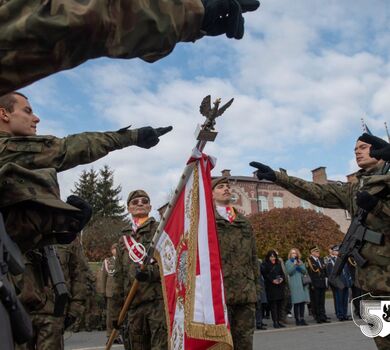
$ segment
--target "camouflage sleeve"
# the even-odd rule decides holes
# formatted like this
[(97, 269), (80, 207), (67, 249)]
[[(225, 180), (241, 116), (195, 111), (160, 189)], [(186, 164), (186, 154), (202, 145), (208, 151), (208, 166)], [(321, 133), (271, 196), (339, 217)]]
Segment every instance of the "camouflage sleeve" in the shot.
[(63, 171), (74, 167), (81, 164), (87, 164), (101, 158), (110, 152), (119, 149), (135, 144), (137, 141), (137, 130), (121, 129), (120, 131), (110, 132), (88, 132), (72, 135), (62, 138), (57, 138), (53, 136), (12, 137), (8, 138), (4, 148), (1, 152), (0, 157), (0, 163), (4, 164), (11, 162), (30, 169), (45, 168), (54, 168), (58, 171)]
[(288, 176), (285, 170), (279, 170), (281, 172), (275, 171), (276, 177), (275, 185), (276, 184), (286, 189), (298, 197), (308, 201), (311, 203), (320, 207), (348, 209), (350, 200), (350, 184), (338, 182), (325, 184), (319, 184), (303, 180), (292, 176)]
[(370, 213), (382, 220), (386, 220), (386, 222), (389, 221), (390, 217), (390, 204), (389, 200), (379, 200), (377, 204)]
[(71, 296), (67, 313), (75, 317), (79, 317), (83, 313), (86, 300), (87, 289), (86, 284), (86, 279), (84, 263), (84, 257), (80, 243), (77, 240), (72, 243), (71, 253), (69, 263), (70, 283), (71, 287), (70, 290)]
[(0, 0), (0, 45), (1, 49), (0, 60), (0, 95), (15, 90), (56, 72), (72, 68), (90, 59), (104, 56), (114, 58), (130, 58), (139, 57), (150, 63), (169, 54), (178, 42), (194, 41), (204, 36), (200, 29), (203, 17), (204, 9), (201, 0), (156, 0), (152, 1), (134, 0), (101, 1), (95, 0), (53, 0), (49, 1), (35, 0)]

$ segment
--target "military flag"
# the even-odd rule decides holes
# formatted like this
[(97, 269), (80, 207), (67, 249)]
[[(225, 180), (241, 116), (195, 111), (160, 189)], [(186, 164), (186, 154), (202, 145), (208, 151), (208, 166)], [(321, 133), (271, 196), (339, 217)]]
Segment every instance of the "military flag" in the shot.
[(211, 179), (210, 172), (214, 165), (214, 160), (196, 149), (186, 165), (193, 165), (192, 170), (186, 181), (170, 214), (163, 232), (157, 242), (155, 255), (159, 262), (167, 318), (169, 349), (174, 350), (233, 349), (225, 301), (222, 271), (212, 198)]

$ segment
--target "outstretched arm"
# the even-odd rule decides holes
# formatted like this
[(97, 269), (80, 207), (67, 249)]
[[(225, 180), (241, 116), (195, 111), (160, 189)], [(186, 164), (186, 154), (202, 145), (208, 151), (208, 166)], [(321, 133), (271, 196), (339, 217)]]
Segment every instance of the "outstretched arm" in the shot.
[(81, 164), (87, 164), (101, 158), (110, 152), (119, 149), (132, 145), (136, 145), (143, 148), (151, 148), (159, 142), (159, 137), (173, 129), (172, 127), (162, 128), (158, 128), (144, 127), (144, 128), (129, 130), (127, 128), (114, 132), (87, 132), (68, 136), (64, 138), (58, 138), (50, 136), (10, 137), (4, 141), (4, 147), (0, 154), (0, 165), (12, 162), (29, 169), (54, 168), (58, 171), (63, 171)]

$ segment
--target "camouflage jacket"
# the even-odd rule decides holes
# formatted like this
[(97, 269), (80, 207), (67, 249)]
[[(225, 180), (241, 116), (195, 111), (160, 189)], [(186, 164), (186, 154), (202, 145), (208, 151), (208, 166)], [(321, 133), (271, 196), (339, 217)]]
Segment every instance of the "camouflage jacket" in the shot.
[(178, 42), (194, 41), (204, 35), (200, 29), (203, 17), (204, 9), (201, 0), (156, 0), (152, 1), (132, 0), (103, 1), (89, 0), (53, 0), (49, 1), (35, 0), (0, 0), (0, 95), (15, 90), (53, 73), (74, 67), (90, 59), (105, 56), (115, 58), (130, 58), (139, 57), (148, 62), (152, 62), (169, 54)]
[[(114, 279), (114, 288), (112, 308), (109, 312), (112, 316), (114, 320), (117, 319), (121, 308), (135, 278), (137, 266), (130, 258), (122, 236), (118, 245), (118, 256), (116, 260)], [(130, 308), (135, 308), (142, 303), (161, 299), (161, 304), (163, 308), (163, 297), (159, 269), (156, 263), (151, 266), (153, 282), (140, 282), (138, 289)], [(147, 250), (149, 246), (159, 223), (151, 216), (145, 223), (138, 228), (136, 233), (134, 234), (131, 227), (126, 228), (121, 232), (125, 235), (131, 235), (136, 238), (136, 240), (144, 245)]]
[(86, 132), (67, 136), (63, 138), (59, 138), (52, 136), (21, 136), (14, 137), (7, 133), (0, 131), (0, 167), (8, 163), (15, 163), (28, 169), (54, 168), (58, 172), (66, 170), (82, 164), (87, 164), (103, 157), (112, 151), (133, 145), (137, 142), (138, 130), (121, 129), (120, 131), (108, 132)]
[[(22, 281), (19, 285), (21, 291), (19, 298), (30, 314), (53, 314), (55, 296), (50, 279), (43, 264), (43, 258), (42, 253), (38, 250), (33, 250), (25, 254), (26, 262), (26, 269), (22, 277)], [(86, 272), (84, 259), (80, 243), (76, 240), (67, 245), (56, 245), (57, 254), (61, 265), (68, 291), (70, 296), (66, 310), (66, 313), (76, 317), (83, 313), (87, 290), (86, 285)]]
[(103, 261), (101, 269), (101, 286), (102, 290), (100, 291), (105, 297), (109, 297), (109, 298), (113, 297), (113, 288), (114, 278), (113, 276), (115, 272), (115, 260), (116, 260), (114, 256), (107, 258)]
[(61, 222), (65, 225), (69, 220), (67, 213), (51, 210), (56, 202), (56, 208), (63, 209), (67, 206), (59, 198), (59, 190), (56, 171), (63, 171), (81, 164), (89, 163), (102, 157), (110, 152), (137, 143), (138, 131), (125, 129), (114, 132), (86, 132), (62, 138), (57, 138), (53, 136), (41, 136), (13, 137), (4, 132), (0, 132), (0, 174), (2, 174), (2, 181), (0, 201), (0, 208), (31, 200), (42, 203), (48, 202), (47, 208), (33, 206), (27, 207), (28, 203), (22, 208), (15, 206), (7, 209), (9, 212), (5, 220), (7, 230), (24, 251), (33, 248), (43, 235), (52, 235), (53, 231), (61, 232), (55, 225)]
[(356, 215), (358, 208), (355, 201), (357, 191), (366, 191), (373, 195), (381, 197), (378, 203), (368, 215), (365, 221), (365, 225), (369, 228), (385, 235), (385, 244), (381, 246), (366, 242), (362, 248), (361, 253), (369, 262), (363, 269), (359, 268), (357, 273), (360, 287), (367, 291), (390, 292), (390, 179), (390, 174), (382, 174), (383, 165), (379, 164), (376, 168), (370, 171), (361, 170), (356, 173), (357, 182), (350, 182), (346, 183), (338, 182), (333, 182), (326, 184), (318, 184), (287, 175), (286, 171), (282, 170), (276, 173), (276, 179), (275, 183), (290, 191), (297, 196), (310, 202), (320, 207), (331, 208), (339, 208), (347, 210), (352, 216)]
[(258, 260), (256, 246), (256, 242), (252, 227), (247, 219), (236, 211), (237, 215), (235, 219), (232, 223), (226, 220), (216, 212), (216, 218), (217, 228), (224, 279), (224, 283), (226, 302), (229, 305), (249, 303), (255, 303), (260, 292), (260, 286), (258, 282), (259, 276)]

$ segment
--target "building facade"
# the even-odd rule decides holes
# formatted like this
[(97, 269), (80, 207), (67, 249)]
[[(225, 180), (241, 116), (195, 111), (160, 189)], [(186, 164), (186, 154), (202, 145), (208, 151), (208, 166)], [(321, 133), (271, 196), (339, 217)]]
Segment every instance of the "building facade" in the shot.
[[(328, 216), (334, 220), (339, 225), (342, 232), (346, 233), (350, 223), (350, 217), (347, 211), (340, 209), (328, 209), (315, 206), (308, 202), (297, 197), (283, 188), (267, 180), (258, 180), (254, 173), (252, 177), (248, 176), (232, 176), (229, 169), (222, 170), (222, 175), (230, 177), (233, 200), (235, 208), (244, 215), (249, 215), (270, 210), (274, 208), (292, 208), (301, 207), (305, 209), (311, 209)], [(327, 178), (325, 167), (320, 167), (312, 170), (313, 182), (323, 184), (330, 182)]]

